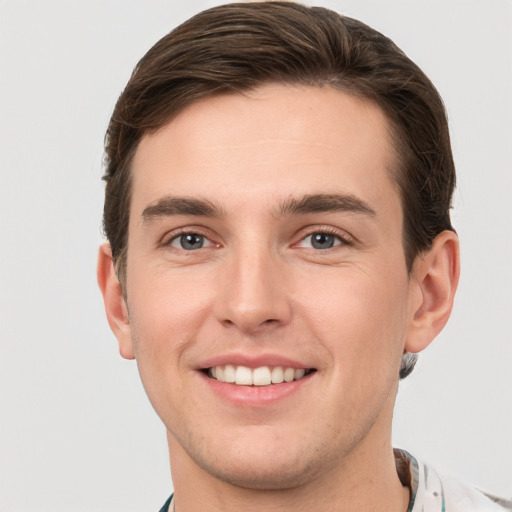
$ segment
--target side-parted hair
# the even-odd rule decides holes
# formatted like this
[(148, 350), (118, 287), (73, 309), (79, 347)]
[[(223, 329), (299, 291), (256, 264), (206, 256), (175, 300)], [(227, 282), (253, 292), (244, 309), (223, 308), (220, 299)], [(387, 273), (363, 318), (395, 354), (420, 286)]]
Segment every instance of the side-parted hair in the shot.
[[(361, 22), (320, 7), (309, 7), (292, 2), (253, 2), (227, 4), (203, 11), (188, 20), (157, 42), (137, 64), (126, 87), (117, 101), (105, 138), (105, 176), (106, 186), (103, 223), (121, 284), (125, 280), (131, 193), (131, 164), (142, 136), (160, 129), (193, 102), (215, 95), (245, 93), (267, 83), (329, 87), (373, 102), (381, 108), (389, 122), (396, 158), (395, 168), (391, 171), (400, 193), (404, 217), (403, 241), (406, 264), (410, 272), (417, 255), (429, 249), (435, 237), (444, 230), (453, 230), (450, 219), (451, 200), (455, 184), (455, 173), (446, 114), (441, 97), (427, 76), (388, 38)], [(412, 371), (417, 357), (407, 353), (400, 372), (401, 379)]]

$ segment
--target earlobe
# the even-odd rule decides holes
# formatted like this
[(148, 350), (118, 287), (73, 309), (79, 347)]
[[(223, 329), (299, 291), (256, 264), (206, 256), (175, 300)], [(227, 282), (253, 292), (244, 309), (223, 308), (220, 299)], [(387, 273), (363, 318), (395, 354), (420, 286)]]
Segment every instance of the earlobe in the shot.
[(430, 250), (419, 256), (414, 265), (411, 277), (416, 299), (412, 307), (409, 331), (405, 347), (406, 352), (418, 353), (427, 347), (445, 326), (451, 313), (454, 297), (458, 283), (460, 267), (459, 258), (459, 244), (457, 235), (451, 231), (443, 231), (435, 239)]
[(134, 359), (133, 345), (131, 338), (131, 329), (127, 306), (123, 294), (122, 286), (117, 277), (112, 257), (110, 244), (105, 243), (100, 246), (99, 250), (97, 268), (97, 281), (103, 296), (107, 318), (110, 326), (118, 341), (121, 356), (127, 359)]

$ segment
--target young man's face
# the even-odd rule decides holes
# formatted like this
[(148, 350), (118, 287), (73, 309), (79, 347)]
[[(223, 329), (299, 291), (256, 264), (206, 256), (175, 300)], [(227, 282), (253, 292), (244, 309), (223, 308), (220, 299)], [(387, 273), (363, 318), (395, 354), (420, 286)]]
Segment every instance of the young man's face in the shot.
[(232, 483), (258, 488), (292, 486), (337, 468), (355, 455), (388, 448), (392, 410), (401, 358), (420, 297), (416, 280), (407, 273), (402, 240), (403, 219), (400, 197), (391, 173), (395, 162), (386, 120), (380, 109), (370, 103), (329, 88), (277, 86), (266, 86), (246, 95), (229, 95), (207, 99), (191, 106), (161, 130), (142, 139), (133, 163), (133, 192), (130, 216), (126, 287), (129, 321), (119, 339), (123, 355), (135, 356), (146, 391), (168, 430), (173, 468), (195, 468)]

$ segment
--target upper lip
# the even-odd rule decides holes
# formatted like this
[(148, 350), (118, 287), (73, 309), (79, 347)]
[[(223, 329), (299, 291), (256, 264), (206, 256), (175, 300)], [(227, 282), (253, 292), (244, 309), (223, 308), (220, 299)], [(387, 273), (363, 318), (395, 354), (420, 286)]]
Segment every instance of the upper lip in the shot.
[(210, 357), (199, 364), (198, 369), (203, 370), (208, 368), (230, 364), (236, 366), (245, 366), (251, 368), (256, 368), (264, 366), (277, 366), (288, 367), (296, 369), (309, 369), (315, 367), (303, 361), (299, 361), (279, 354), (267, 353), (268, 354), (251, 355), (240, 353), (228, 353)]

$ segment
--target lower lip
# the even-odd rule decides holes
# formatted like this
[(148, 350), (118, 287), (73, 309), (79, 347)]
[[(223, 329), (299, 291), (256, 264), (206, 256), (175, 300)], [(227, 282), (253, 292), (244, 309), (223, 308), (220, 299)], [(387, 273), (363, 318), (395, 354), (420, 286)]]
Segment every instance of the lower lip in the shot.
[(277, 403), (295, 393), (305, 386), (307, 386), (316, 372), (311, 373), (298, 380), (290, 382), (284, 382), (280, 384), (273, 384), (265, 386), (250, 386), (238, 385), (231, 383), (225, 383), (209, 377), (202, 372), (199, 372), (203, 380), (216, 395), (225, 400), (232, 403), (238, 407), (267, 407)]

